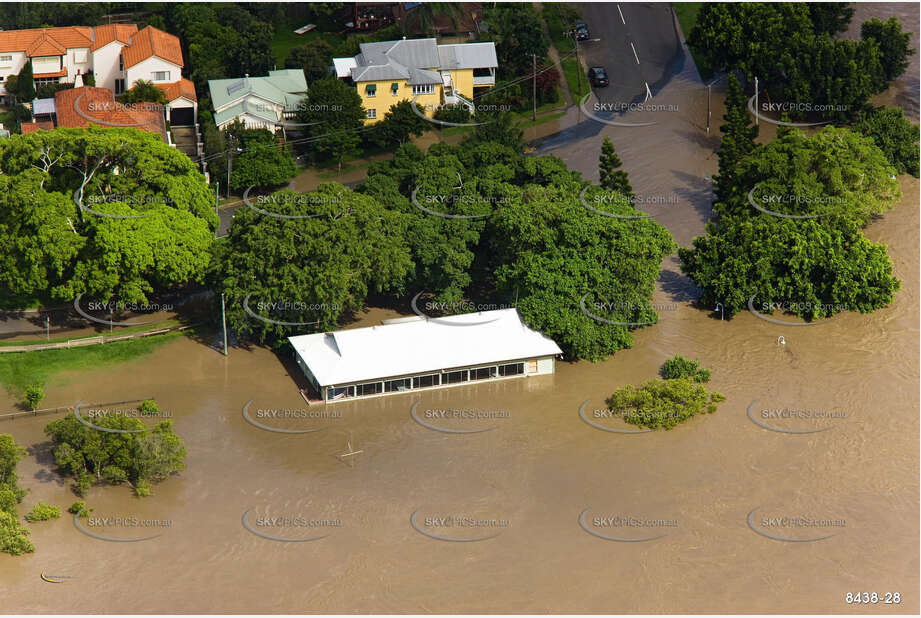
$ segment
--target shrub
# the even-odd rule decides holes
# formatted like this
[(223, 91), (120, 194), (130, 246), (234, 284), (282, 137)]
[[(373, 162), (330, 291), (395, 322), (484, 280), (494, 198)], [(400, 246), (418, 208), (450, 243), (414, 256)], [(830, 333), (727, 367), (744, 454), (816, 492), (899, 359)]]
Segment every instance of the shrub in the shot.
[(160, 409), (158, 405), (153, 399), (143, 401), (139, 407), (139, 411), (142, 416), (150, 416), (155, 415), (160, 413)]
[(39, 386), (30, 386), (26, 388), (25, 395), (26, 401), (31, 410), (36, 410), (45, 396), (43, 389)]
[(61, 510), (59, 507), (47, 504), (39, 501), (36, 505), (25, 517), (26, 521), (33, 522), (45, 521), (59, 518), (61, 515)]
[(717, 404), (726, 398), (718, 392), (710, 393), (702, 386), (696, 384), (685, 378), (666, 380), (652, 380), (639, 387), (628, 385), (616, 391), (606, 401), (609, 409), (628, 423), (653, 429), (661, 428), (669, 429), (697, 414), (716, 412)]
[(710, 376), (710, 370), (701, 368), (698, 361), (687, 359), (679, 355), (670, 359), (666, 360), (662, 367), (662, 374), (665, 379), (674, 379), (687, 378), (699, 383), (704, 383), (709, 382)]
[(68, 508), (68, 512), (72, 514), (78, 515), (79, 518), (86, 518), (93, 509), (88, 509), (86, 503), (83, 501), (76, 501)]
[(468, 109), (462, 106), (442, 106), (434, 114), (434, 119), (446, 122), (463, 123), (469, 122), (471, 115)]

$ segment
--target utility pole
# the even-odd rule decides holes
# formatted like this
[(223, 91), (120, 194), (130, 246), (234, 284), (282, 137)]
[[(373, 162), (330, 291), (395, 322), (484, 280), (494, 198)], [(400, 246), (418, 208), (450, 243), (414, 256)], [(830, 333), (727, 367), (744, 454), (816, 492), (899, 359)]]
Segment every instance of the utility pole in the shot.
[(577, 124), (581, 122), (581, 103), (582, 95), (581, 90), (582, 86), (581, 82), (582, 72), (582, 67), (579, 55), (579, 43), (578, 38), (574, 30), (570, 32), (573, 38), (575, 50), (575, 55), (577, 63), (578, 91), (577, 97), (578, 99), (577, 105), (578, 111), (578, 117)]
[(217, 239), (220, 226), (219, 205), (218, 207), (219, 199), (219, 181), (216, 181), (215, 196), (215, 213), (218, 218), (218, 222), (215, 231), (215, 239)]
[(755, 93), (754, 91), (755, 103), (755, 123), (757, 127), (759, 125), (758, 110), (758, 78), (757, 75), (754, 79), (754, 85)]
[(227, 154), (227, 187), (226, 196), (229, 200), (230, 196), (230, 182), (232, 163), (231, 149), (228, 147)]
[(228, 355), (227, 342), (226, 319), (225, 308), (225, 298), (224, 293), (221, 294), (222, 310), (222, 320), (223, 342), (223, 348), (225, 357)]
[(536, 54), (532, 54), (532, 70), (533, 74), (532, 95), (532, 120), (536, 120), (536, 87), (537, 89), (536, 78), (537, 74), (536, 67)]

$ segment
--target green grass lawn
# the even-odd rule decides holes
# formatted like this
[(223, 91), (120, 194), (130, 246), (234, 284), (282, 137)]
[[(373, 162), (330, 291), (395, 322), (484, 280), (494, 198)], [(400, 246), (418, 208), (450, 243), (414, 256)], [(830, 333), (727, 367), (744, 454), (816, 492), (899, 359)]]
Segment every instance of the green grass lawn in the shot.
[[(685, 38), (689, 36), (697, 20), (697, 16), (703, 5), (703, 2), (675, 2), (673, 5)], [(713, 70), (701, 59), (692, 51), (692, 56), (702, 78), (706, 81), (713, 77)]]
[(107, 368), (149, 354), (167, 342), (184, 335), (183, 333), (174, 332), (129, 341), (90, 346), (79, 348), (0, 354), (0, 381), (11, 394), (19, 396), (29, 386), (36, 385), (44, 387), (54, 375), (67, 370), (91, 370)]
[(344, 37), (336, 33), (320, 32), (316, 29), (299, 36), (294, 30), (307, 24), (296, 22), (288, 22), (288, 23), (276, 25), (274, 35), (270, 46), (277, 65), (279, 69), (284, 68), (284, 62), (291, 49), (321, 37), (334, 48), (344, 41)]
[(561, 51), (561, 64), (564, 76), (568, 85), (573, 98), (573, 103), (578, 104), (582, 97), (589, 92), (588, 81), (587, 74), (583, 71), (583, 67), (579, 66), (574, 56), (564, 57)]

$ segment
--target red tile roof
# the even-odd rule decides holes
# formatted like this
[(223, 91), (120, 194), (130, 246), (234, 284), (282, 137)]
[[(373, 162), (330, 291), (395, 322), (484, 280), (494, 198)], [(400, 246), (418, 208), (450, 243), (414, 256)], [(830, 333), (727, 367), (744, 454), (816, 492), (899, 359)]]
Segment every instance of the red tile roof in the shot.
[(164, 91), (168, 101), (172, 101), (182, 97), (192, 101), (197, 101), (194, 85), (190, 80), (183, 78), (180, 81), (166, 84), (154, 84)]
[(184, 66), (179, 39), (175, 36), (150, 26), (148, 26), (131, 37), (131, 44), (122, 50), (125, 67), (129, 68), (149, 58), (154, 56), (170, 62), (180, 67)]
[(63, 77), (68, 74), (66, 66), (59, 71), (50, 73), (44, 73), (34, 74), (33, 78), (37, 79), (44, 78), (48, 78)]
[(131, 36), (138, 32), (138, 27), (134, 24), (111, 24), (107, 25), (97, 26), (94, 28), (95, 40), (91, 50), (95, 51), (116, 40), (126, 45), (130, 43)]
[(60, 56), (66, 54), (66, 48), (59, 43), (45, 32), (41, 32), (43, 33), (33, 41), (26, 50), (26, 55), (29, 57), (54, 56)]
[(130, 67), (154, 56), (170, 62), (180, 67), (184, 66), (179, 38), (149, 25), (139, 32), (135, 24), (109, 24), (93, 28), (81, 26), (35, 29), (0, 31), (0, 52), (26, 52), (29, 57), (64, 55), (67, 49), (80, 48), (89, 48), (94, 51), (116, 40), (125, 44), (123, 55), (125, 66)]
[(137, 128), (144, 131), (160, 134), (167, 142), (163, 107), (153, 103), (140, 103), (129, 107), (116, 102), (112, 91), (104, 88), (90, 87), (82, 87), (58, 91), (55, 95), (55, 102), (58, 127), (81, 128), (96, 125), (106, 128)]
[(33, 133), (39, 130), (52, 130), (55, 128), (53, 123), (50, 121), (39, 121), (37, 122), (22, 123), (21, 128), (21, 133), (24, 135)]
[[(25, 52), (34, 46), (36, 47), (46, 40), (49, 49), (90, 48), (93, 43), (92, 39), (93, 35), (91, 28), (80, 26), (67, 27), (0, 31), (0, 52)], [(61, 55), (56, 53), (48, 55)]]

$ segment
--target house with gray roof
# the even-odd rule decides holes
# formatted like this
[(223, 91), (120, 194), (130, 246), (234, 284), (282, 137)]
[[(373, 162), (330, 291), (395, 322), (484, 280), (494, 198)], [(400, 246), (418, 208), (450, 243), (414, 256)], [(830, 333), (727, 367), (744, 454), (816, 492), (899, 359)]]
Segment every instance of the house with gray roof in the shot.
[(303, 71), (299, 69), (270, 70), (268, 76), (254, 77), (246, 75), (241, 78), (209, 80), (209, 88), (214, 114), (214, 120), (219, 130), (238, 119), (249, 128), (265, 128), (273, 131), (287, 120), (293, 118), (300, 104), (304, 100), (307, 86)]
[(356, 88), (366, 112), (366, 123), (375, 122), (384, 116), (391, 106), (403, 100), (412, 100), (423, 107), (427, 115), (431, 116), (441, 107), (462, 106), (472, 113), (476, 110), (474, 101), (495, 85), (495, 76), (498, 65), (494, 42), (439, 45), (435, 38), (405, 39), (401, 40), (360, 44), (360, 53), (353, 58), (334, 58), (334, 68), (337, 76)]

